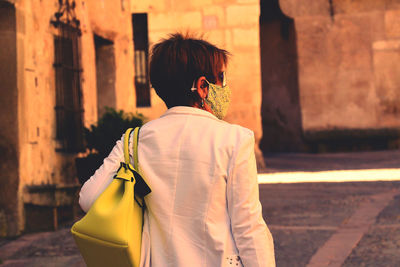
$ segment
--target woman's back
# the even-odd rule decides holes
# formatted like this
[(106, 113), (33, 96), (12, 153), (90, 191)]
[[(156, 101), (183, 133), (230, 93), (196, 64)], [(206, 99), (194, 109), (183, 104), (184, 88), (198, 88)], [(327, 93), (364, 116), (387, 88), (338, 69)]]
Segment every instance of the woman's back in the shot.
[[(258, 184), (255, 192), (256, 174), (254, 155), (254, 139), (251, 131), (242, 127), (223, 122), (208, 112), (190, 107), (177, 106), (170, 109), (160, 118), (144, 125), (140, 131), (139, 142), (139, 163), (152, 192), (145, 198), (148, 209), (151, 252), (151, 266), (189, 266), (228, 266), (230, 262), (237, 264), (230, 259), (239, 254), (234, 241), (240, 245), (244, 239), (248, 244), (242, 249), (251, 251), (251, 258), (240, 252), (242, 260), (258, 261), (257, 257), (267, 257), (271, 255), (257, 255), (256, 251), (264, 252), (265, 248), (250, 248), (260, 240), (264, 245), (273, 242), (262, 218), (258, 197)], [(253, 240), (257, 231), (261, 231), (264, 236)], [(236, 203), (242, 205), (243, 213), (235, 208)], [(252, 211), (256, 217), (249, 217)], [(243, 181), (235, 181), (235, 176)], [(236, 188), (243, 183), (244, 188)], [(237, 225), (230, 226), (236, 220)]]

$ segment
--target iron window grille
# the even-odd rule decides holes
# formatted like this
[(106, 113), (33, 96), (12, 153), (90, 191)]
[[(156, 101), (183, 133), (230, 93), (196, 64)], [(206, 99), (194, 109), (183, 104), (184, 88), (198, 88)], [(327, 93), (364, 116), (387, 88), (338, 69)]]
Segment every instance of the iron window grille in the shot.
[[(56, 138), (60, 143), (60, 147), (56, 150), (71, 153), (79, 152), (84, 150), (83, 127), (83, 108), (81, 84), (81, 74), (82, 72), (80, 58), (80, 40), (81, 32), (79, 26), (79, 21), (74, 18), (70, 18), (71, 12), (68, 8), (74, 9), (75, 5), (74, 1), (71, 3), (67, 0), (64, 4), (68, 9), (55, 14), (56, 20), (51, 22), (59, 31), (59, 35), (54, 36), (54, 61), (56, 88), (56, 104), (55, 108), (56, 116)], [(68, 15), (65, 21), (61, 21), (60, 19), (64, 11)], [(60, 0), (60, 10), (62, 9), (63, 0)]]

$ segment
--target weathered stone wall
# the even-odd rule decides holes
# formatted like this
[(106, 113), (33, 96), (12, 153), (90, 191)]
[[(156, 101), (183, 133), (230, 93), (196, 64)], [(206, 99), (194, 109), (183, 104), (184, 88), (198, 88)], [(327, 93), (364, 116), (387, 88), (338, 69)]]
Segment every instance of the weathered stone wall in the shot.
[(302, 1), (294, 0), (280, 0), (280, 4), (283, 11), (287, 16), (294, 18), (297, 35), (300, 97), (302, 113), (302, 123), (304, 131), (339, 129), (363, 129), (396, 128), (400, 127), (400, 79), (398, 74), (400, 70), (400, 1), (396, 0), (376, 1), (372, 0), (362, 1), (339, 0), (335, 1), (315, 0)]
[(0, 85), (0, 121), (1, 125), (0, 132), (0, 211), (1, 217), (0, 221), (0, 236), (11, 235), (15, 235), (18, 231), (17, 227), (13, 222), (18, 219), (18, 188), (18, 179), (20, 163), (19, 158), (19, 151), (18, 136), (19, 132), (18, 125), (18, 102), (17, 79), (17, 49), (16, 44), (17, 40), (16, 23), (16, 14), (14, 6), (7, 2), (0, 2), (0, 63), (0, 80), (2, 81)]
[[(258, 144), (262, 135), (260, 110), (261, 106), (261, 79), (259, 41), (259, 22), (260, 4), (258, 0), (207, 0), (181, 1), (175, 0), (139, 1), (131, 0), (133, 13), (148, 13), (149, 41), (151, 45), (166, 37), (171, 33), (178, 32), (189, 32), (202, 35), (207, 40), (222, 48), (226, 49), (233, 54), (227, 69), (228, 82), (232, 90), (232, 102), (226, 118), (227, 121), (247, 127), (253, 130)], [(157, 117), (165, 111), (166, 107), (153, 91), (151, 94), (152, 108), (140, 108), (137, 110), (152, 119)], [(257, 144), (256, 148), (259, 164), (263, 161)]]
[[(20, 163), (19, 176), (18, 203), (18, 218), (17, 222), (19, 231), (24, 229), (24, 220), (23, 197), (26, 192), (26, 186), (46, 184), (73, 184), (77, 182), (74, 161), (76, 154), (69, 154), (57, 152), (55, 109), (55, 71), (53, 67), (54, 59), (54, 36), (59, 32), (49, 23), (58, 8), (58, 0), (48, 1), (18, 0), (14, 1), (16, 11), (17, 55), (18, 119), (15, 123), (19, 126), (19, 159)], [(133, 112), (135, 100), (133, 81), (133, 53), (130, 5), (128, 1), (77, 1), (76, 16), (81, 22), (82, 38), (81, 37), (82, 86), (84, 109), (84, 122), (87, 127), (97, 121), (97, 100), (94, 37), (94, 33), (113, 42), (115, 55), (115, 84), (116, 108)]]

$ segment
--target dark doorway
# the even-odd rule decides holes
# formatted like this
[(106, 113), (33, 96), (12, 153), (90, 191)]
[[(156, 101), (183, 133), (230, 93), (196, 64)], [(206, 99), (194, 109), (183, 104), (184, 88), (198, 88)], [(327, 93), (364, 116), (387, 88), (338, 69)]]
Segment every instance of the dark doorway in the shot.
[(17, 76), (17, 61), (16, 28), (16, 13), (14, 5), (7, 2), (0, 1), (0, 82), (0, 126), (0, 158), (0, 216), (6, 219), (0, 220), (0, 235), (14, 236), (18, 234), (18, 196), (19, 174), (19, 154), (18, 131), (18, 99)]
[(148, 49), (149, 45), (148, 38), (148, 22), (147, 13), (133, 13), (132, 16), (133, 40), (134, 44), (134, 58), (135, 76), (136, 102), (137, 107), (151, 107), (150, 88), (148, 65), (149, 52)]
[(284, 15), (279, 6), (279, 0), (260, 0), (261, 13), (260, 14), (260, 40), (262, 84), (262, 116), (263, 136), (260, 143), (260, 148), (264, 153), (273, 152), (292, 152), (304, 150), (301, 116), (301, 111), (299, 97), (298, 74), (296, 36), (294, 20)]
[(115, 60), (114, 45), (112, 41), (103, 38), (97, 35), (94, 35), (94, 39), (96, 56), (96, 68), (97, 90), (97, 99), (98, 117), (104, 114), (106, 107), (116, 108), (115, 75)]

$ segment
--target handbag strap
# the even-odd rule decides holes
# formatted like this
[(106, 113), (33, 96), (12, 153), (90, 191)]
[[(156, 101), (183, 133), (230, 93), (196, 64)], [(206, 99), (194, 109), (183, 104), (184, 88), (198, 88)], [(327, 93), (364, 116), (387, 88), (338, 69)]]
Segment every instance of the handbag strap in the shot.
[(138, 145), (139, 131), (140, 127), (136, 127), (135, 129), (131, 128), (127, 129), (125, 133), (124, 140), (124, 158), (125, 164), (129, 165), (130, 164), (129, 151), (129, 143), (130, 135), (132, 132), (133, 130), (133, 145), (134, 169), (138, 170)]
[(140, 127), (136, 127), (134, 130), (133, 135), (133, 148), (134, 164), (134, 168), (137, 170), (139, 170), (138, 155), (138, 145), (139, 133)]
[(129, 156), (129, 141), (130, 135), (133, 129), (134, 128), (130, 128), (126, 130), (124, 138), (124, 148), (123, 146), (124, 152), (124, 158), (125, 164), (129, 165), (130, 161)]

